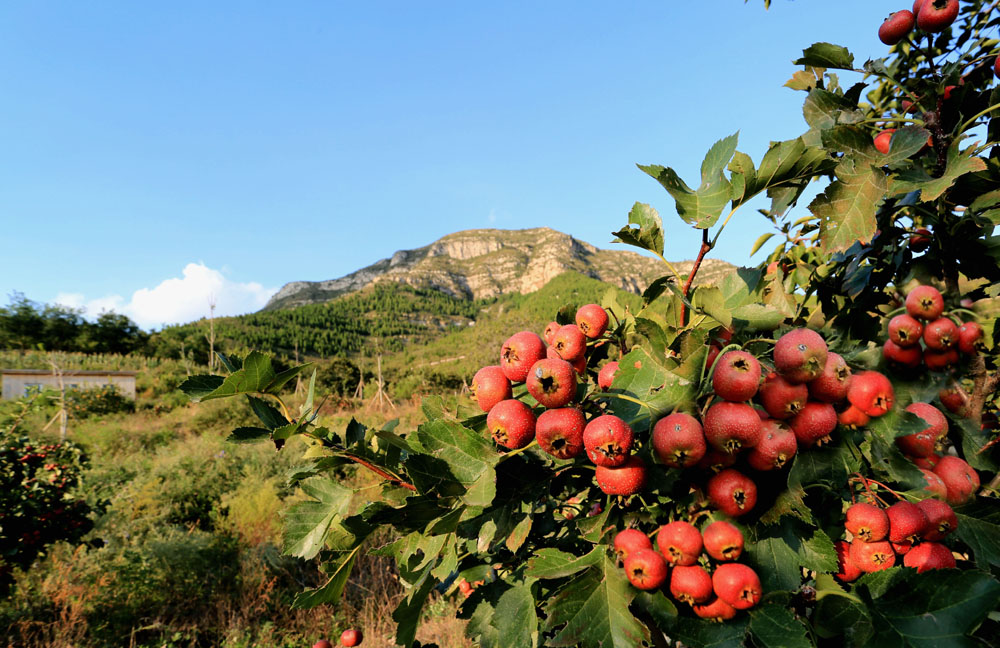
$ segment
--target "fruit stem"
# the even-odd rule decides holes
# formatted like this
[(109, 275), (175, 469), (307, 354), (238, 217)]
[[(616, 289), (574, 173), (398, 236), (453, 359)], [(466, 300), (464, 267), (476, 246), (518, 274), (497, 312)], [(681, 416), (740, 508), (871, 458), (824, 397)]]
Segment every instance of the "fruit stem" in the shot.
[(956, 309), (951, 309), (950, 313), (964, 313), (970, 316), (976, 320), (978, 320), (980, 316), (973, 311), (963, 308), (954, 308)]
[(412, 491), (417, 492), (417, 488), (403, 479), (384, 470), (376, 466), (364, 459), (351, 453), (343, 452), (338, 453), (344, 457), (367, 468), (381, 477), (394, 484)]
[[(703, 229), (701, 246), (687, 279), (682, 288), (682, 296), (687, 299), (694, 279), (706, 254), (714, 247), (714, 242), (709, 242), (709, 236), (708, 229)], [(678, 323), (683, 328), (685, 321), (686, 307), (682, 300), (680, 306)], [(736, 211), (736, 207), (730, 213), (729, 217)], [(724, 222), (718, 233), (726, 226)], [(725, 221), (728, 222), (729, 216)]]
[(960, 133), (964, 132), (966, 129), (978, 119), (999, 108), (1000, 108), (1000, 104), (995, 104), (977, 114), (962, 124), (958, 131)]
[(659, 253), (654, 250), (654, 254), (667, 265), (669, 269), (673, 275), (675, 280), (678, 284), (682, 284), (682, 278), (680, 274), (676, 269), (671, 262), (666, 259), (663, 255)]
[(537, 439), (533, 439), (530, 443), (520, 448), (516, 449), (504, 454), (498, 459), (498, 463), (502, 462), (511, 457), (519, 454), (537, 445)]

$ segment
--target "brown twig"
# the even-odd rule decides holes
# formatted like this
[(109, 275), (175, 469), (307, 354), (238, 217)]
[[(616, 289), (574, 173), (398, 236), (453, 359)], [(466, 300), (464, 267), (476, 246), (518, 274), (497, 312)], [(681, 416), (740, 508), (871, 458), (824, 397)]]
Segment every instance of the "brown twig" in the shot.
[[(702, 229), (702, 240), (701, 247), (682, 289), (682, 296), (687, 299), (694, 279), (706, 254), (713, 248), (709, 240), (707, 229)], [(679, 325), (684, 327), (686, 312), (686, 308), (683, 302), (680, 304), (679, 319)]]
[(346, 458), (367, 468), (389, 482), (408, 489), (417, 493), (417, 488), (411, 484), (403, 480), (397, 476), (391, 474), (372, 464), (359, 456), (344, 452), (339, 453)]

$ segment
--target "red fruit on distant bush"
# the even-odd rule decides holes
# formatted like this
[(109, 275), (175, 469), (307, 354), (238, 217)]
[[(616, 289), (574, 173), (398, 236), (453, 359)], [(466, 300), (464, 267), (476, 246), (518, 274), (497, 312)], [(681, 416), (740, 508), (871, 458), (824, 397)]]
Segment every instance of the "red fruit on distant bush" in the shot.
[(589, 459), (595, 464), (599, 466), (611, 467), (623, 465), (631, 450), (633, 442), (633, 432), (630, 426), (617, 416), (611, 415), (603, 415), (594, 418), (586, 425), (583, 436), (584, 445)]
[(845, 528), (854, 536), (865, 542), (875, 542), (883, 540), (888, 536), (890, 528), (890, 521), (885, 511), (877, 506), (869, 503), (860, 502), (854, 504), (847, 509), (845, 519)]
[(545, 346), (538, 334), (528, 331), (521, 331), (508, 338), (502, 346), (500, 364), (504, 374), (511, 382), (518, 383), (524, 382), (531, 367), (539, 360), (545, 358)]
[(968, 355), (974, 355), (978, 352), (977, 345), (984, 335), (984, 328), (976, 322), (966, 322), (958, 329), (958, 347), (960, 351)]
[(870, 417), (855, 406), (851, 405), (845, 411), (838, 413), (838, 424), (852, 429), (866, 426), (870, 421)]
[(561, 326), (557, 321), (553, 321), (548, 324), (544, 330), (543, 335), (544, 340), (547, 344), (551, 345), (555, 334)]
[(587, 304), (578, 309), (575, 318), (576, 324), (586, 337), (593, 339), (602, 336), (607, 329), (609, 321), (608, 315), (604, 308), (597, 304)]
[(703, 541), (701, 533), (691, 524), (685, 521), (674, 521), (660, 527), (656, 537), (656, 544), (661, 553), (670, 565), (692, 565), (696, 563), (703, 547)]
[(512, 388), (510, 382), (499, 365), (482, 367), (474, 376), (471, 386), (471, 391), (481, 410), (488, 413), (493, 406), (502, 401), (512, 398)]
[(627, 578), (634, 587), (644, 590), (654, 590), (658, 588), (666, 581), (668, 570), (666, 563), (660, 555), (651, 549), (640, 549), (633, 552), (625, 559), (624, 566)]
[(913, 28), (915, 21), (914, 14), (906, 9), (892, 13), (883, 23), (878, 30), (879, 39), (886, 45), (894, 45), (902, 40)]
[(901, 314), (892, 318), (888, 325), (888, 331), (889, 339), (900, 347), (906, 348), (918, 346), (923, 333), (923, 324), (916, 318), (908, 314)]
[(617, 533), (613, 541), (613, 546), (617, 554), (621, 560), (626, 559), (632, 552), (643, 549), (650, 550), (653, 548), (652, 542), (649, 537), (637, 529), (630, 528)]
[(722, 622), (734, 618), (738, 611), (733, 607), (720, 598), (717, 597), (703, 605), (694, 605), (692, 608), (696, 615), (700, 618), (716, 622)]
[(895, 564), (896, 554), (889, 541), (881, 541), (869, 543), (864, 542), (856, 538), (851, 544), (849, 552), (850, 560), (863, 572), (870, 573), (890, 568)]
[(754, 508), (757, 498), (757, 488), (753, 480), (734, 469), (728, 468), (713, 476), (708, 480), (707, 490), (710, 501), (717, 509), (731, 517), (738, 517), (750, 512)]
[(597, 466), (595, 472), (595, 477), (599, 487), (605, 494), (612, 495), (626, 496), (633, 495), (641, 491), (646, 481), (646, 467), (640, 458), (636, 456), (629, 456), (622, 466), (615, 467)]
[(652, 432), (652, 442), (654, 451), (661, 462), (668, 466), (676, 468), (686, 468), (698, 463), (706, 453), (707, 447), (706, 440), (700, 423), (693, 416), (680, 412), (669, 415), (657, 421)]
[(720, 402), (710, 406), (704, 417), (703, 428), (706, 439), (715, 448), (721, 451), (736, 455), (741, 449), (753, 447), (759, 442), (761, 431), (761, 420), (755, 410), (749, 405), (742, 403)]
[(363, 637), (362, 632), (357, 629), (348, 629), (342, 633), (340, 640), (342, 646), (349, 648), (361, 645)]
[(959, 10), (959, 0), (926, 0), (921, 6), (916, 19), (917, 26), (920, 30), (933, 33), (942, 31), (951, 25), (957, 17)]
[(755, 470), (766, 471), (780, 469), (797, 454), (798, 442), (794, 433), (785, 423), (774, 419), (769, 419), (761, 423), (761, 437), (759, 443), (747, 454), (747, 461)]
[(808, 402), (799, 414), (794, 417), (789, 421), (789, 425), (795, 436), (799, 447), (810, 447), (824, 444), (830, 441), (830, 435), (836, 428), (838, 421), (838, 417), (833, 405), (828, 403)]
[[(935, 497), (942, 499), (947, 499), (947, 488), (943, 480), (932, 471), (933, 465), (929, 468), (922, 466), (915, 461), (924, 476), (927, 486), (923, 489)], [(921, 458), (925, 460), (928, 458)]]
[(759, 399), (764, 409), (770, 417), (781, 420), (787, 420), (801, 411), (809, 397), (809, 387), (805, 384), (793, 384), (776, 372), (769, 372), (765, 378), (758, 392)]
[(947, 455), (942, 457), (932, 471), (941, 478), (947, 489), (947, 502), (954, 506), (963, 504), (973, 498), (980, 485), (980, 479), (975, 470), (965, 461), (958, 457)]
[(611, 388), (613, 383), (614, 377), (619, 368), (619, 361), (611, 361), (604, 365), (598, 373), (598, 384), (601, 389), (605, 391)]
[(823, 371), (818, 377), (808, 383), (808, 391), (813, 400), (829, 403), (838, 403), (845, 400), (852, 375), (851, 371), (843, 357), (838, 354), (829, 352)]
[(964, 417), (966, 415), (969, 399), (968, 394), (958, 385), (940, 390), (938, 395), (941, 402), (949, 411)]
[(826, 363), (828, 350), (824, 339), (817, 332), (804, 328), (798, 328), (785, 333), (776, 343), (774, 349), (774, 362), (776, 371), (792, 383), (804, 383), (814, 379), (822, 373)]
[(885, 511), (890, 523), (889, 540), (894, 543), (914, 542), (920, 539), (927, 530), (929, 523), (927, 516), (919, 506), (907, 501), (898, 501)]
[(896, 129), (892, 128), (888, 128), (883, 130), (874, 137), (873, 140), (874, 145), (878, 152), (884, 155), (888, 154), (890, 149), (892, 136)]
[(564, 360), (571, 361), (584, 356), (586, 351), (586, 337), (580, 328), (574, 324), (568, 324), (559, 328), (554, 335), (551, 347), (554, 353)]
[(917, 433), (903, 436), (896, 438), (896, 443), (904, 453), (912, 457), (926, 457), (934, 453), (936, 446), (947, 434), (948, 426), (945, 416), (935, 407), (929, 403), (915, 402), (905, 408), (905, 411), (912, 413), (922, 419), (929, 427)]
[(705, 527), (702, 533), (704, 549), (713, 559), (720, 561), (737, 561), (744, 549), (744, 538), (742, 533), (737, 527), (726, 521), (720, 520), (711, 523)]
[(921, 365), (923, 361), (923, 350), (919, 345), (908, 347), (901, 347), (891, 340), (886, 340), (883, 346), (883, 355), (889, 363), (901, 367), (913, 369)]
[(875, 371), (866, 371), (854, 375), (850, 383), (847, 397), (849, 402), (870, 417), (878, 417), (889, 411), (893, 406), (895, 397), (894, 390), (890, 381), (885, 375)]
[(906, 312), (913, 317), (925, 320), (934, 320), (940, 317), (944, 308), (943, 298), (940, 292), (932, 286), (928, 285), (922, 285), (913, 289), (907, 296), (905, 302)]
[(687, 566), (675, 566), (671, 572), (669, 588), (672, 596), (676, 599), (691, 605), (704, 603), (710, 600), (714, 595), (712, 578), (701, 565), (691, 565)]
[(718, 566), (712, 576), (713, 588), (717, 596), (738, 610), (750, 609), (758, 603), (762, 595), (762, 589), (759, 577), (753, 569), (741, 563), (725, 563)]
[(922, 573), (926, 571), (935, 569), (956, 568), (956, 562), (951, 550), (944, 545), (936, 542), (924, 542), (914, 547), (904, 558), (903, 564), (908, 567), (916, 568), (918, 573)]
[(545, 452), (559, 459), (569, 459), (579, 455), (584, 451), (583, 434), (586, 424), (585, 416), (581, 410), (574, 408), (548, 409), (538, 416), (535, 427), (535, 435), (539, 445)]
[(861, 576), (863, 572), (850, 558), (850, 543), (843, 540), (839, 540), (835, 542), (835, 549), (838, 560), (838, 573), (834, 576), (843, 582), (852, 582)]
[(528, 445), (535, 436), (535, 430), (536, 418), (530, 407), (517, 399), (508, 399), (496, 404), (487, 415), (487, 427), (496, 443), (509, 449), (517, 449)]
[(561, 408), (568, 404), (575, 397), (577, 384), (575, 371), (572, 365), (567, 361), (558, 359), (543, 359), (536, 362), (530, 370), (526, 380), (526, 386), (529, 393), (543, 406), (550, 409)]
[(922, 338), (927, 348), (936, 351), (945, 351), (949, 349), (958, 342), (958, 328), (950, 318), (944, 317), (940, 317), (930, 322), (925, 326)]
[(928, 525), (923, 535), (923, 539), (933, 542), (939, 542), (958, 527), (957, 516), (951, 506), (945, 502), (937, 499), (927, 498), (916, 504), (924, 513), (928, 520)]
[(712, 376), (713, 391), (721, 398), (727, 401), (739, 402), (749, 400), (756, 394), (760, 383), (761, 371), (760, 364), (754, 356), (744, 351), (730, 351), (721, 356), (715, 366)]

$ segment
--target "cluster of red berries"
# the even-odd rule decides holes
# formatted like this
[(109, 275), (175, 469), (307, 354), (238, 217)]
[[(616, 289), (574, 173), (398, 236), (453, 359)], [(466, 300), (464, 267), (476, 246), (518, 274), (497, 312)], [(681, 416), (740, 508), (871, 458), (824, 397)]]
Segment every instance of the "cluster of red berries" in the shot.
[(759, 602), (762, 592), (760, 580), (754, 569), (736, 562), (744, 551), (744, 539), (741, 531), (729, 522), (720, 520), (709, 523), (702, 531), (687, 521), (674, 521), (660, 527), (656, 535), (656, 550), (648, 536), (636, 528), (625, 529), (616, 535), (613, 542), (615, 550), (623, 564), (626, 575), (632, 585), (643, 590), (655, 590), (667, 584), (670, 593), (676, 600), (689, 604), (697, 616), (719, 622), (734, 618), (738, 611), (751, 608)]
[(878, 30), (879, 39), (886, 45), (894, 45), (900, 42), (913, 30), (914, 26), (923, 31), (931, 33), (941, 32), (952, 24), (959, 14), (959, 0), (915, 0), (911, 10), (903, 10), (892, 13), (884, 22)]
[(483, 585), (486, 581), (480, 580), (470, 584), (468, 580), (462, 578), (458, 585), (459, 590), (465, 598), (468, 598), (478, 586)]
[(895, 565), (897, 557), (902, 557), (904, 566), (916, 568), (921, 573), (927, 570), (956, 567), (956, 561), (950, 549), (941, 541), (958, 527), (958, 518), (950, 505), (937, 499), (929, 498), (915, 503), (902, 500), (884, 509), (876, 504), (863, 502), (853, 504), (846, 511), (845, 529), (851, 536), (851, 540), (840, 540), (835, 543), (839, 564), (838, 578), (845, 582), (855, 581), (862, 573), (869, 573), (887, 569)]
[[(348, 629), (341, 634), (340, 641), (340, 645), (349, 648), (359, 646), (363, 639), (363, 635), (360, 629)], [(333, 644), (327, 639), (322, 639), (313, 644), (313, 648), (333, 648)]]
[(944, 300), (940, 292), (932, 286), (921, 285), (911, 291), (906, 297), (905, 304), (906, 313), (897, 315), (890, 320), (888, 326), (888, 338), (883, 347), (883, 354), (887, 361), (899, 368), (914, 369), (922, 365), (933, 371), (943, 371), (959, 362), (961, 352), (969, 356), (977, 354), (984, 332), (982, 326), (973, 321), (956, 324), (952, 318), (944, 315)]

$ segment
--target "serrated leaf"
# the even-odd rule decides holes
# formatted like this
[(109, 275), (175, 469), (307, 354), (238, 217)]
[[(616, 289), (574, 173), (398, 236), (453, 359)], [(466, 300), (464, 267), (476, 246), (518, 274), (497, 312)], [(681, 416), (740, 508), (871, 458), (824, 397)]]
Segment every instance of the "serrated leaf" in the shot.
[(748, 564), (752, 566), (760, 577), (764, 592), (783, 591), (794, 591), (798, 589), (801, 583), (801, 575), (796, 551), (779, 535), (766, 535), (749, 544), (745, 552)]
[(300, 485), (304, 493), (312, 499), (293, 505), (288, 511), (285, 520), (284, 549), (285, 554), (311, 560), (322, 548), (328, 531), (336, 518), (347, 514), (353, 493), (350, 489), (345, 488), (328, 478), (319, 477), (304, 481)]
[(660, 629), (664, 630), (672, 626), (678, 616), (678, 611), (675, 605), (664, 595), (662, 591), (642, 591), (637, 594), (633, 601), (633, 605), (653, 619)]
[(431, 574), (434, 564), (430, 563), (424, 570), (406, 596), (393, 611), (392, 616), (397, 625), (396, 638), (396, 645), (410, 647), (415, 640), (416, 632), (424, 605), (435, 584)]
[(803, 50), (803, 56), (793, 62), (797, 65), (831, 69), (854, 70), (854, 58), (847, 48), (829, 43), (821, 42), (814, 44)]
[(262, 428), (252, 427), (240, 427), (233, 430), (225, 441), (235, 443), (256, 443), (270, 439), (270, 430)]
[(523, 517), (517, 524), (505, 540), (505, 545), (512, 553), (516, 554), (518, 549), (523, 545), (530, 532), (532, 524), (532, 519), (530, 514)]
[[(856, 106), (842, 96), (824, 89), (817, 88), (809, 92), (803, 106), (803, 116), (812, 129), (817, 132), (816, 139), (820, 138), (821, 132), (834, 127), (841, 122), (841, 115), (857, 110)], [(821, 141), (807, 141), (803, 138), (803, 144), (817, 148)], [(853, 117), (846, 121), (856, 121)]]
[(772, 331), (778, 328), (786, 318), (785, 314), (773, 305), (765, 304), (748, 304), (732, 310), (733, 322), (741, 329), (752, 331)]
[(178, 388), (195, 401), (198, 401), (217, 390), (222, 385), (225, 380), (224, 376), (210, 375), (195, 375), (186, 379)]
[(492, 622), (506, 645), (530, 648), (536, 645), (537, 641), (538, 620), (535, 611), (535, 601), (529, 586), (519, 585), (505, 591), (497, 603)]
[(636, 202), (629, 213), (628, 220), (629, 225), (612, 234), (621, 242), (651, 251), (662, 257), (664, 246), (664, 239), (661, 219), (657, 211), (648, 204)]
[(750, 612), (750, 619), (749, 630), (756, 643), (763, 647), (770, 648), (810, 648), (812, 645), (807, 636), (805, 627), (786, 606), (774, 604), (766, 604)]
[(887, 184), (885, 174), (865, 161), (846, 156), (838, 165), (836, 173), (838, 177), (826, 190), (814, 199), (808, 209), (820, 219), (821, 240), (825, 250), (832, 253), (846, 250), (859, 241), (863, 243), (870, 241), (876, 230), (876, 212), (885, 195)]
[[(664, 413), (693, 397), (693, 383), (680, 377), (652, 358), (644, 348), (635, 348), (619, 361), (619, 369), (615, 377), (614, 390), (599, 396), (607, 399), (610, 412), (631, 423), (643, 418), (656, 420)], [(615, 397), (616, 392), (628, 398)]]
[(253, 396), (246, 395), (252, 410), (257, 417), (268, 429), (272, 430), (287, 425), (289, 422), (277, 409), (261, 399)]
[[(493, 468), (499, 458), (491, 443), (482, 436), (456, 422), (438, 419), (419, 426), (414, 437), (426, 454), (424, 470), (432, 472), (431, 477), (457, 482), (466, 488), (465, 500), (468, 505), (488, 506), (495, 496), (496, 478)], [(414, 455), (407, 462), (408, 467), (419, 455)]]
[(788, 479), (788, 488), (801, 489), (806, 485), (822, 482), (835, 489), (842, 487), (846, 482), (847, 477), (860, 469), (860, 460), (841, 442), (818, 448), (814, 448), (796, 454)]
[(601, 563), (573, 580), (557, 592), (545, 606), (546, 616), (545, 630), (556, 635), (546, 644), (555, 648), (580, 646), (584, 648), (633, 648), (647, 638), (646, 630), (628, 610), (635, 591), (628, 583), (622, 571), (605, 556)]
[(895, 131), (891, 138), (889, 151), (884, 157), (885, 163), (890, 164), (901, 162), (922, 150), (927, 144), (930, 133), (925, 129), (912, 126), (908, 126)]
[(561, 578), (575, 574), (586, 568), (599, 563), (605, 554), (604, 547), (597, 547), (581, 557), (553, 548), (544, 548), (537, 551), (528, 561), (526, 575), (532, 578), (541, 579), (550, 579)]
[(322, 604), (338, 603), (350, 576), (359, 547), (355, 547), (351, 552), (341, 559), (324, 566), (323, 571), (329, 574), (326, 582), (320, 587), (313, 589), (307, 589), (297, 594), (292, 602), (292, 607), (298, 609), (310, 609)]
[(958, 513), (958, 526), (955, 532), (959, 539), (971, 548), (976, 564), (986, 570), (989, 566), (1000, 567), (1000, 526), (971, 516)]
[(276, 374), (267, 384), (263, 390), (265, 393), (276, 394), (293, 378), (302, 373), (312, 366), (312, 363), (305, 363), (305, 364), (293, 367)]
[(960, 140), (956, 139), (949, 148), (947, 154), (947, 162), (944, 173), (939, 177), (932, 177), (920, 165), (912, 165), (905, 169), (901, 169), (891, 177), (888, 188), (890, 195), (896, 196), (915, 191), (920, 191), (919, 202), (927, 202), (935, 200), (954, 184), (957, 179), (966, 174), (986, 170), (986, 163), (979, 157), (973, 155), (974, 147), (970, 147), (964, 150), (960, 150)]
[(671, 638), (687, 646), (702, 648), (738, 648), (745, 645), (744, 638), (747, 631), (748, 621), (745, 615), (739, 615), (735, 619), (721, 623), (698, 619), (679, 617), (669, 630)]
[(725, 299), (721, 289), (716, 286), (700, 286), (694, 290), (691, 301), (695, 309), (708, 315), (720, 323), (724, 326), (729, 327), (732, 323), (732, 316), (725, 304)]

